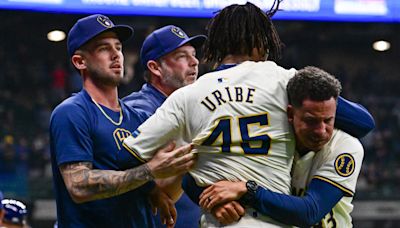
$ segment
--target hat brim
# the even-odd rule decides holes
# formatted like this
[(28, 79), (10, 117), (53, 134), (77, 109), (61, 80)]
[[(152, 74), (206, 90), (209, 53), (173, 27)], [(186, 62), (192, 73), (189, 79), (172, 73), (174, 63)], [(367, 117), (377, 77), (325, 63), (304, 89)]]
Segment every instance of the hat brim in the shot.
[(121, 25), (117, 25), (113, 27), (102, 32), (111, 31), (112, 31), (116, 33), (118, 37), (121, 42), (125, 42), (126, 41), (132, 37), (134, 32), (132, 28), (129, 26)]
[(159, 54), (147, 59), (143, 58), (143, 53), (142, 55), (143, 50), (143, 46), (141, 52), (141, 58), (142, 64), (145, 69), (147, 69), (147, 62), (150, 60), (155, 60), (159, 59), (164, 56), (185, 45), (185, 44), (189, 44), (193, 46), (196, 49), (201, 48), (207, 38), (207, 36), (203, 35), (198, 35), (182, 40), (178, 45), (174, 46), (171, 48), (165, 50), (161, 53), (159, 53)]
[(125, 42), (126, 41), (132, 37), (134, 33), (134, 31), (130, 26), (122, 25), (115, 25), (114, 27), (103, 30), (94, 35), (89, 39), (85, 41), (77, 48), (69, 53), (71, 57), (75, 52), (75, 51), (88, 43), (96, 37), (105, 32), (109, 32), (110, 31), (115, 32), (118, 38), (121, 42)]
[(178, 48), (188, 43), (189, 43), (194, 47), (197, 49), (201, 47), (203, 45), (207, 38), (205, 35), (195, 35), (197, 36), (190, 37), (190, 38), (183, 41), (179, 44), (177, 48)]

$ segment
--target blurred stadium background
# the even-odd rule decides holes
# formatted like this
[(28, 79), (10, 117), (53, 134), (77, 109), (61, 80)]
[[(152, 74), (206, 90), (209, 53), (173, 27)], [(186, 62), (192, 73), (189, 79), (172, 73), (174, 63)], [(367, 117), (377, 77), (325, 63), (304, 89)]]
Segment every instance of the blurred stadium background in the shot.
[[(169, 24), (179, 25), (190, 35), (203, 33), (208, 19), (217, 8), (234, 2), (241, 3), (246, 1), (174, 0), (135, 1), (113, 0), (64, 1), (60, 0), (0, 0), (0, 147), (0, 188), (6, 197), (20, 199), (28, 204), (30, 224), (34, 227), (53, 227), (56, 213), (52, 187), (48, 132), (48, 121), (53, 108), (72, 93), (81, 90), (80, 76), (71, 68), (66, 49), (66, 40), (50, 41), (47, 36), (50, 31), (57, 30), (67, 32), (77, 19), (90, 13), (100, 12), (110, 16), (113, 21), (134, 26), (135, 35), (124, 47), (126, 62), (126, 79), (119, 89), (121, 97), (139, 89), (143, 82), (142, 76), (143, 70), (138, 62), (138, 53), (145, 36), (154, 29)], [(318, 66), (337, 76), (343, 84), (343, 96), (366, 106), (375, 118), (377, 128), (361, 140), (365, 148), (364, 162), (358, 182), (353, 215), (355, 227), (378, 227), (385, 228), (396, 227), (400, 220), (400, 36), (400, 0), (284, 0), (286, 9), (276, 15), (275, 22), (285, 47), (282, 59), (278, 63), (283, 66), (299, 68), (309, 65)], [(207, 72), (211, 67), (202, 64), (201, 73)], [(271, 2), (258, 0), (256, 4), (267, 4)]]

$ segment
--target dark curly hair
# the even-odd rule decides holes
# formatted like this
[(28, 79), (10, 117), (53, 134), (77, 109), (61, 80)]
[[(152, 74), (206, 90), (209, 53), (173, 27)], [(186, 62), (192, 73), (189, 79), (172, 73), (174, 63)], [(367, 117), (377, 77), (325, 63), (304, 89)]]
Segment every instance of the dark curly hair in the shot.
[(218, 64), (228, 55), (251, 55), (254, 48), (258, 49), (263, 54), (268, 55), (270, 60), (276, 60), (280, 58), (281, 50), (283, 45), (273, 24), (270, 18), (278, 11), (279, 3), (283, 0), (275, 0), (270, 10), (265, 13), (258, 7), (253, 4), (248, 2), (244, 5), (234, 4), (226, 7), (217, 13), (209, 22), (206, 28), (208, 38), (204, 45), (204, 61), (208, 63)]
[(304, 100), (309, 99), (315, 101), (323, 101), (328, 100), (333, 97), (335, 101), (340, 94), (342, 88), (340, 82), (332, 75), (319, 68), (311, 66), (307, 66), (296, 73), (294, 77), (290, 79), (287, 85), (287, 91), (289, 100), (289, 104), (293, 105), (295, 107), (301, 107)]

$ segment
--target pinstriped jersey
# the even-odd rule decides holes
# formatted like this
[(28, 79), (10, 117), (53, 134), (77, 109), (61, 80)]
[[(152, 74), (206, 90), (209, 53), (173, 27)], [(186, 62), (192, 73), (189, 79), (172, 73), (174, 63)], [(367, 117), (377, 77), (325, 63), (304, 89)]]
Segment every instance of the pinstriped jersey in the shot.
[(198, 156), (196, 167), (190, 172), (198, 185), (205, 186), (221, 180), (254, 180), (261, 185), (274, 191), (288, 194), (290, 190), (290, 172), (294, 151), (294, 138), (286, 116), (287, 100), (286, 87), (288, 80), (296, 74), (294, 69), (286, 70), (269, 61), (261, 62), (248, 61), (234, 67), (224, 70), (209, 73), (201, 77), (194, 83), (178, 90), (169, 96), (163, 105), (142, 125), (129, 138), (125, 139), (124, 144), (134, 155), (143, 160), (149, 160), (157, 149), (172, 139), (179, 139), (187, 143), (193, 142)]
[(331, 139), (318, 153), (310, 152), (300, 158), (296, 154), (292, 180), (292, 192), (297, 195), (303, 195), (307, 185), (315, 178), (325, 181), (339, 188), (344, 192), (344, 196), (324, 218), (316, 227), (352, 227), (352, 221), (350, 213), (353, 209), (352, 201), (364, 154), (364, 150), (359, 140), (342, 131), (335, 129)]

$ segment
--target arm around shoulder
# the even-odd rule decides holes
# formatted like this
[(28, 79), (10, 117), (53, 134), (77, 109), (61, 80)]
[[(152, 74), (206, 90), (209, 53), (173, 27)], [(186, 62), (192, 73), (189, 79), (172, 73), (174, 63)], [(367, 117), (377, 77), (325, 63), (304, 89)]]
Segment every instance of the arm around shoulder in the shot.
[(343, 192), (338, 188), (326, 182), (317, 179), (313, 179), (309, 185), (307, 190), (305, 196), (301, 197), (277, 193), (261, 187), (258, 187), (256, 194), (256, 198), (254, 208), (260, 212), (272, 218), (287, 224), (303, 227), (309, 227), (320, 221), (336, 204), (343, 196)]
[(375, 123), (374, 119), (367, 109), (361, 105), (347, 100), (339, 96), (338, 101), (336, 115), (335, 123), (335, 127), (340, 129), (344, 131), (357, 138), (362, 138), (375, 128)]

